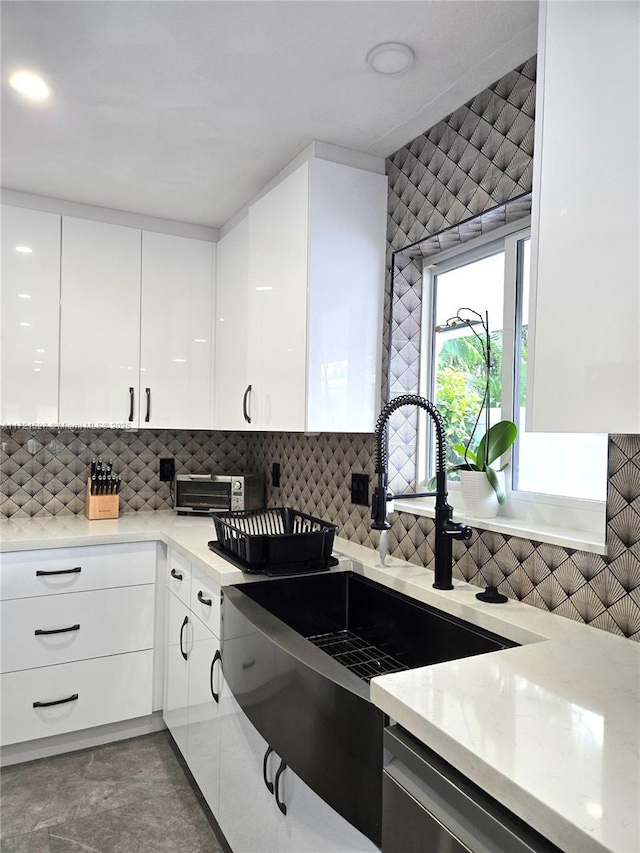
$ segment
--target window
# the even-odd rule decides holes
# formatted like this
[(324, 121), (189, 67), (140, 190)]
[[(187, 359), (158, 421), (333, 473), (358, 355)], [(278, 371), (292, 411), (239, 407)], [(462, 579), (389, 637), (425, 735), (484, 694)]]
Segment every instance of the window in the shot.
[[(607, 435), (529, 434), (525, 426), (526, 402), (530, 235), (520, 224), (503, 227), (497, 239), (485, 237), (427, 260), (424, 271), (423, 351), (426, 355), (422, 393), (435, 402), (442, 415), (446, 430), (449, 462), (461, 463), (460, 446), (466, 446), (475, 427), (472, 449), (489, 426), (502, 419), (514, 420), (519, 429), (507, 475), (508, 502), (500, 513), (522, 518), (532, 515), (531, 506), (536, 505), (535, 517), (548, 522), (588, 528), (601, 522), (603, 503), (606, 498)], [(422, 483), (433, 474), (432, 449), (423, 434), (422, 438)], [(481, 320), (488, 318), (491, 363), (490, 380), (487, 385), (483, 348), (486, 339)], [(576, 514), (586, 510), (586, 522), (576, 521)], [(570, 520), (562, 519), (562, 509), (569, 510)], [(548, 505), (548, 519), (538, 510)]]

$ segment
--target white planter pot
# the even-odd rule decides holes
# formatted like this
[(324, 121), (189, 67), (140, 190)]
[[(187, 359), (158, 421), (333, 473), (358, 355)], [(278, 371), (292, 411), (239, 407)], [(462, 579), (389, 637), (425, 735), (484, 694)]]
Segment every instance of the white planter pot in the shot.
[[(482, 518), (491, 518), (497, 515), (499, 505), (496, 493), (484, 472), (462, 470), (461, 475), (461, 491), (466, 513), (472, 516)], [(497, 473), (502, 486), (504, 477), (503, 473)]]

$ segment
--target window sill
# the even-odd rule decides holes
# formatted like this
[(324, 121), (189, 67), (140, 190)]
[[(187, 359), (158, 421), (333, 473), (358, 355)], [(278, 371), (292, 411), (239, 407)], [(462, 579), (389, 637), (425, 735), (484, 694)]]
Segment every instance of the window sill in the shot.
[[(463, 522), (474, 528), (510, 535), (605, 556), (607, 552), (605, 539), (604, 522), (602, 536), (593, 531), (548, 524), (541, 521), (528, 519), (518, 519), (500, 515), (494, 518), (477, 518), (466, 514), (464, 509), (455, 509), (455, 497), (450, 494), (449, 498), (454, 507), (454, 521)], [(399, 499), (389, 505), (389, 511), (404, 512), (419, 516), (435, 518), (433, 499)]]

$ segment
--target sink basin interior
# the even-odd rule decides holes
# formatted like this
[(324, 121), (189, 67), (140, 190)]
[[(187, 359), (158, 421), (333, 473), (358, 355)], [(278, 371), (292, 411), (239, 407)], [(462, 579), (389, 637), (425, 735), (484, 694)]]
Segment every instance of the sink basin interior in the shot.
[(443, 613), (374, 582), (346, 572), (298, 577), (247, 584), (242, 587), (242, 592), (367, 682), (376, 675), (463, 658), (510, 647), (516, 644)]

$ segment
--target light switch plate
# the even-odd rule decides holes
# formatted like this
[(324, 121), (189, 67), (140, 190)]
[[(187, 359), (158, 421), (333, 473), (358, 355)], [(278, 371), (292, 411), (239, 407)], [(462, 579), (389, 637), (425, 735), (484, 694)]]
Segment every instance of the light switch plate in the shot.
[(370, 505), (369, 494), (369, 475), (365, 474), (352, 474), (351, 487), (351, 503), (359, 505), (368, 506)]

